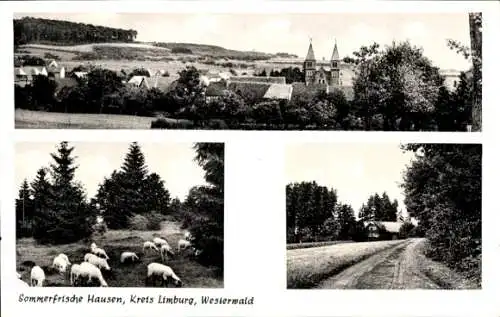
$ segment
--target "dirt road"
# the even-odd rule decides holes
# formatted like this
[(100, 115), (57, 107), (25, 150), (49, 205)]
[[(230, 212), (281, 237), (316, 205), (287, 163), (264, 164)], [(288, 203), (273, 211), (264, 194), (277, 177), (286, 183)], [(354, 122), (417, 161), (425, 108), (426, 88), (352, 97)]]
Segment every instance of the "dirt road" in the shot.
[(421, 255), (419, 249), (424, 241), (424, 239), (411, 239), (404, 243), (380, 252), (350, 267), (338, 274), (321, 282), (316, 288), (331, 289), (439, 289), (440, 287), (422, 272), (419, 266), (422, 262), (418, 260)]

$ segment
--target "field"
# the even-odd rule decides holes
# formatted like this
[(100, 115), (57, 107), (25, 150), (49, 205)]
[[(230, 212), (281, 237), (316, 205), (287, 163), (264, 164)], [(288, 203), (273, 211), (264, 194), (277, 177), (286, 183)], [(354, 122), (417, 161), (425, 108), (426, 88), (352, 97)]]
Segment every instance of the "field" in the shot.
[[(154, 117), (143, 117), (127, 115), (99, 114), (58, 113), (54, 112), (33, 111), (22, 109), (15, 109), (15, 128), (18, 129), (150, 129), (152, 120), (158, 119)], [(171, 121), (181, 121), (183, 120), (165, 119)]]
[(398, 240), (396, 241), (388, 241), (349, 243), (344, 243), (336, 245), (319, 247), (296, 249), (287, 251), (287, 288), (308, 288), (314, 286), (321, 281), (366, 258), (378, 252), (405, 242), (405, 240)]
[[(111, 259), (107, 261), (112, 269), (112, 274), (103, 276), (110, 287), (144, 287), (147, 269), (147, 265), (152, 262), (161, 263), (160, 255), (151, 251), (142, 252), (142, 245), (145, 240), (152, 240), (154, 233), (167, 240), (171, 246), (175, 246), (177, 241), (184, 236), (176, 224), (169, 222), (164, 222), (161, 231), (124, 231), (120, 230), (108, 231), (102, 236), (92, 238), (98, 246), (104, 248)], [(30, 270), (28, 266), (31, 261), (43, 268), (46, 274), (45, 286), (56, 286), (69, 287), (69, 277), (58, 274), (50, 268), (53, 258), (60, 253), (64, 253), (68, 256), (71, 263), (79, 263), (83, 261), (84, 254), (88, 253), (91, 241), (64, 245), (48, 246), (37, 245), (32, 238), (17, 239), (17, 250), (16, 265), (18, 272), (22, 274), (22, 279), (29, 283)], [(218, 277), (215, 270), (201, 265), (190, 258), (188, 251), (169, 258), (168, 263), (183, 282), (183, 288), (223, 288), (222, 277)], [(136, 252), (140, 259), (139, 263), (131, 264), (121, 264), (119, 260), (122, 251), (129, 251)]]
[(332, 245), (344, 243), (349, 243), (353, 241), (325, 241), (323, 242), (315, 242), (301, 243), (297, 243), (287, 244), (287, 250), (301, 249), (319, 247)]

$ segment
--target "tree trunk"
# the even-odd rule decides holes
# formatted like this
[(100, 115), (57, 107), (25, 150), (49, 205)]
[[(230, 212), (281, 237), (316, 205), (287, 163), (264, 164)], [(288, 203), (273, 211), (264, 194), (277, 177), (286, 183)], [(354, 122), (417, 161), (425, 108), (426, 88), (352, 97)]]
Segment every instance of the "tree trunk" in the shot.
[(469, 21), (471, 44), (471, 51), (473, 66), (473, 86), (472, 109), (472, 131), (481, 131), (482, 125), (482, 117), (481, 113), (482, 105), (482, 12), (477, 13), (469, 13)]

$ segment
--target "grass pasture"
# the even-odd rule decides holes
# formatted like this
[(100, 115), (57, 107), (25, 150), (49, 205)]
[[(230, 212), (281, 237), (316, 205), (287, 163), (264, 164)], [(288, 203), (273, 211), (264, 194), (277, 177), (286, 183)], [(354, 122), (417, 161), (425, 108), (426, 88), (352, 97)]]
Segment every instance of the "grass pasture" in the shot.
[[(18, 129), (151, 129), (151, 123), (157, 117), (144, 117), (128, 115), (102, 114), (59, 113), (54, 112), (34, 111), (22, 109), (15, 109), (15, 128)], [(167, 119), (166, 120), (174, 122), (183, 120)]]
[[(177, 245), (177, 241), (184, 236), (177, 227), (171, 225), (163, 227), (162, 231), (137, 231), (111, 230), (99, 237), (92, 238), (98, 246), (104, 248), (110, 258), (108, 263), (112, 269), (110, 274), (103, 272), (104, 278), (110, 287), (145, 287), (147, 265), (152, 262), (162, 263), (160, 255), (152, 250), (142, 251), (142, 245), (145, 240), (152, 240), (154, 233), (166, 239), (173, 248)], [(42, 267), (47, 275), (44, 286), (53, 287), (70, 287), (69, 274), (63, 276), (51, 269), (53, 258), (60, 253), (65, 253), (68, 257), (72, 264), (82, 262), (85, 254), (89, 252), (91, 241), (53, 246), (37, 245), (32, 238), (17, 239), (17, 252), (16, 263), (17, 271), (22, 274), (22, 279), (28, 283), (30, 278), (30, 265), (36, 264)], [(170, 257), (166, 264), (170, 266), (183, 282), (182, 288), (223, 288), (223, 278), (218, 276), (215, 269), (203, 266), (193, 260), (189, 251), (182, 252)], [(139, 262), (124, 264), (120, 264), (120, 254), (124, 251), (136, 252), (139, 258)], [(168, 287), (175, 287), (172, 283)]]
[(297, 243), (287, 244), (286, 248), (289, 250), (301, 249), (318, 247), (327, 246), (345, 243), (349, 243), (353, 241), (324, 241), (322, 242), (317, 242)]
[(383, 250), (390, 248), (405, 242), (405, 240), (389, 241), (341, 243), (334, 245), (287, 250), (287, 288), (294, 288), (302, 289), (311, 288), (321, 281), (338, 273), (348, 267), (367, 258), (372, 255)]

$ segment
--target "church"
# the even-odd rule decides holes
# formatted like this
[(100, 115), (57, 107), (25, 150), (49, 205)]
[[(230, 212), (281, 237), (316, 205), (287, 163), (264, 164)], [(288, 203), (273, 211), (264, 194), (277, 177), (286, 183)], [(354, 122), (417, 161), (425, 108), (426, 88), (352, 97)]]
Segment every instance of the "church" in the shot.
[(303, 69), (305, 76), (304, 83), (305, 81), (306, 86), (320, 84), (332, 87), (339, 87), (343, 85), (341, 78), (340, 65), (340, 60), (336, 40), (333, 50), (330, 61), (323, 60), (317, 61), (313, 49), (312, 42), (311, 40), (306, 57), (303, 64)]

